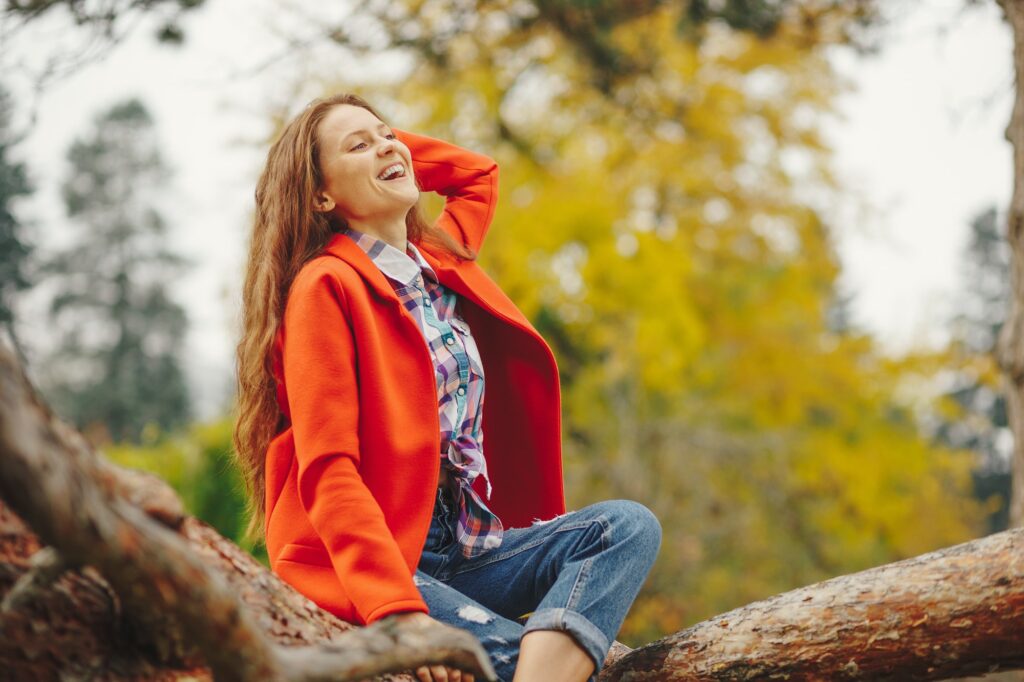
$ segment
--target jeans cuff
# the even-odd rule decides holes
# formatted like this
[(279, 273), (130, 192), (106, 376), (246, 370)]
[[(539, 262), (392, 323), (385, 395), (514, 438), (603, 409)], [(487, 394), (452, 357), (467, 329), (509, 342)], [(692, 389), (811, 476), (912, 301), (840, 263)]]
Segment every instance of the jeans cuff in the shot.
[(531, 630), (555, 630), (568, 632), (580, 645), (593, 660), (595, 667), (590, 680), (594, 680), (602, 667), (606, 656), (611, 644), (604, 633), (586, 618), (578, 612), (563, 608), (546, 608), (533, 613), (526, 622), (521, 633), (521, 637)]

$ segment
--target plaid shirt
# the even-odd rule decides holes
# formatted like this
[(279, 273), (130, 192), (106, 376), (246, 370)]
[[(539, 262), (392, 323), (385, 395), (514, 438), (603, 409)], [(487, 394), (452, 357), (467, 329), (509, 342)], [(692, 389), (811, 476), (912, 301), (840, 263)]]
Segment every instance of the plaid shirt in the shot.
[(487, 486), (487, 498), (492, 494), (482, 447), (482, 411), (484, 395), (484, 372), (478, 349), (469, 328), (456, 308), (458, 294), (439, 283), (433, 270), (411, 242), (407, 242), (407, 255), (385, 241), (348, 227), (344, 232), (364, 251), (387, 278), (404, 306), (413, 316), (422, 332), (433, 360), (437, 384), (441, 437), (440, 460), (458, 484), (456, 499), (458, 514), (456, 536), (464, 556), (471, 557), (500, 545), (503, 529), (501, 522), (487, 507), (471, 485), (478, 475), (483, 476)]

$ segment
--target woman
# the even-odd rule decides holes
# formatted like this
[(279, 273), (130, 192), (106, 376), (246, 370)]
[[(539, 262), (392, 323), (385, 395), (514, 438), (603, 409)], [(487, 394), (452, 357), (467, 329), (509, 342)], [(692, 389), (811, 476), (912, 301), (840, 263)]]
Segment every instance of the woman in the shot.
[[(340, 95), (315, 101), (287, 125), (271, 149), (256, 191), (256, 214), (244, 290), (243, 335), (238, 351), (240, 414), (234, 438), (252, 496), (251, 532), (264, 532), (272, 570), (320, 606), (352, 624), (368, 624), (385, 617), (438, 620), (469, 630), (481, 641), (502, 681), (594, 679), (659, 550), (661, 530), (655, 516), (638, 502), (604, 501), (566, 514), (562, 484), (558, 370), (552, 352), (533, 326), (474, 261), (496, 208), (498, 168), (492, 159), (440, 140), (393, 129), (358, 95)], [(434, 225), (427, 224), (419, 209), (420, 190), (441, 192), (447, 204)], [(415, 670), (419, 680), (471, 682), (474, 677), (440, 665)]]

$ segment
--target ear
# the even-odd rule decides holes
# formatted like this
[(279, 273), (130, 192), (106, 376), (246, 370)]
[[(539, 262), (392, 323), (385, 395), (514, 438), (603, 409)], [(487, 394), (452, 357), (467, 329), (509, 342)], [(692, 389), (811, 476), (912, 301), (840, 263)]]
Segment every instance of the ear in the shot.
[(334, 209), (335, 205), (335, 201), (323, 192), (318, 192), (314, 197), (314, 210), (321, 212), (328, 212)]

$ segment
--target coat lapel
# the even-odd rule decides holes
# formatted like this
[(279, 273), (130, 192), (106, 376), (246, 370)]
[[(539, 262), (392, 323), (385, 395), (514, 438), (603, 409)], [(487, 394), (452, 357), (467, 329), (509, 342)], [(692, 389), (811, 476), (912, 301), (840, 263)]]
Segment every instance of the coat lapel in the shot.
[(376, 293), (382, 297), (400, 304), (400, 300), (386, 277), (363, 249), (350, 238), (342, 233), (338, 233), (333, 236), (324, 249), (324, 251), (346, 262), (356, 270)]
[(456, 262), (449, 258), (441, 258), (428, 248), (418, 243), (417, 247), (434, 270), (443, 285), (455, 291), (492, 314), (528, 331), (539, 337), (538, 333), (529, 321), (500, 288), (483, 270), (476, 261), (466, 261)]
[[(414, 242), (422, 255), (434, 270), (439, 282), (496, 316), (539, 337), (540, 335), (529, 321), (500, 288), (474, 261), (457, 262), (450, 258), (440, 257), (428, 246)], [(379, 296), (401, 306), (397, 295), (385, 276), (366, 253), (348, 236), (338, 233), (333, 236), (325, 248), (325, 252), (341, 259), (353, 267)]]

